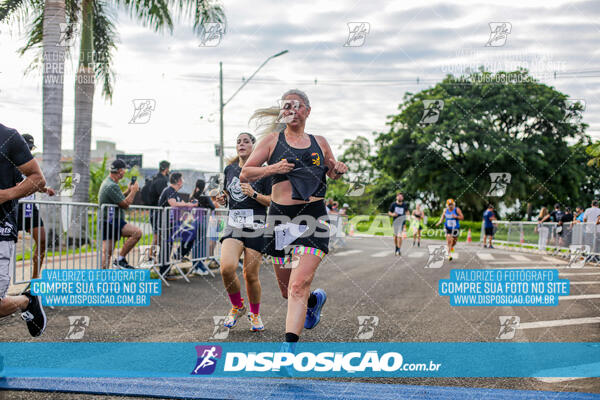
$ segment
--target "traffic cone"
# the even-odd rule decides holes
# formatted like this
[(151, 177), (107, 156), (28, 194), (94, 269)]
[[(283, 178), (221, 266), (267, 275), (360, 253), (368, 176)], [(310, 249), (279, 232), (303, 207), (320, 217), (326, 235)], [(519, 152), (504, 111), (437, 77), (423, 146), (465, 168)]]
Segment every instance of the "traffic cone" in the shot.
[(467, 243), (472, 243), (472, 237), (471, 228), (469, 228), (468, 231), (467, 239)]
[(350, 227), (349, 235), (351, 236), (354, 236), (354, 226), (351, 222)]

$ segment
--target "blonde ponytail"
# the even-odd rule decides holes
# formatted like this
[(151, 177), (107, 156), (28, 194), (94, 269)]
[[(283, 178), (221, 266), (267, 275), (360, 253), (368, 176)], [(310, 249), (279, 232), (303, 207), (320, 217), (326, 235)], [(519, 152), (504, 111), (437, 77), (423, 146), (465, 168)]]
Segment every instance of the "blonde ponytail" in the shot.
[(266, 135), (273, 132), (278, 132), (285, 128), (286, 124), (278, 122), (280, 112), (280, 108), (276, 106), (273, 107), (257, 109), (252, 115), (249, 120), (249, 125), (253, 120), (255, 124), (255, 128), (254, 130), (259, 138), (261, 138)]

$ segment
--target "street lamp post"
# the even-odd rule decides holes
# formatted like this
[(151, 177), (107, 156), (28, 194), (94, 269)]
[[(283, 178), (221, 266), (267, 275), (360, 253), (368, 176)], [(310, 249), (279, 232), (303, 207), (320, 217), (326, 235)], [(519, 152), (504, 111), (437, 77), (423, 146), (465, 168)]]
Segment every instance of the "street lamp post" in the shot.
[(222, 62), (219, 63), (220, 71), (219, 77), (220, 83), (220, 142), (219, 154), (220, 160), (220, 172), (223, 173), (224, 169), (224, 131), (223, 114), (224, 108), (233, 98), (263, 67), (266, 63), (272, 59), (282, 55), (288, 53), (288, 50), (285, 50), (278, 53), (267, 58), (249, 78), (244, 81), (242, 85), (238, 88), (228, 100), (224, 102), (223, 99), (223, 79)]

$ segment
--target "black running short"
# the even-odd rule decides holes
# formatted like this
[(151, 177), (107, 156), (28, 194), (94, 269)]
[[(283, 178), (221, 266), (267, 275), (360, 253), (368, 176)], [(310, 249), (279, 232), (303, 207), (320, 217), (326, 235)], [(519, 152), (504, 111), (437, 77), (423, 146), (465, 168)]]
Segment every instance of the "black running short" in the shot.
[(485, 235), (488, 236), (493, 236), (494, 234), (494, 227), (491, 227), (487, 228), (486, 226), (485, 231)]
[(244, 247), (252, 249), (260, 253), (265, 253), (264, 223), (260, 223), (261, 227), (256, 227), (256, 229), (247, 227), (241, 228), (237, 228), (227, 225), (224, 230), (219, 240), (222, 244), (225, 239), (235, 239), (241, 241)]
[(44, 227), (44, 225), (39, 213), (38, 207), (32, 203), (19, 203), (18, 210), (18, 220), (17, 218), (18, 231), (24, 231), (30, 232), (32, 228)]
[(458, 237), (460, 232), (460, 230), (455, 228), (447, 228), (446, 226), (445, 230), (447, 235), (450, 235), (454, 237)]
[[(293, 205), (282, 205), (272, 202), (268, 212), (267, 225), (265, 232), (266, 244), (265, 242), (266, 254), (270, 257), (274, 264), (285, 264), (288, 258), (295, 254), (313, 254), (318, 256), (322, 259), (328, 252), (329, 238), (329, 221), (324, 201), (320, 200), (308, 203)], [(308, 227), (304, 232), (291, 243), (282, 249), (277, 249), (277, 240), (276, 239), (277, 231), (276, 227), (287, 222), (296, 225), (304, 225)]]

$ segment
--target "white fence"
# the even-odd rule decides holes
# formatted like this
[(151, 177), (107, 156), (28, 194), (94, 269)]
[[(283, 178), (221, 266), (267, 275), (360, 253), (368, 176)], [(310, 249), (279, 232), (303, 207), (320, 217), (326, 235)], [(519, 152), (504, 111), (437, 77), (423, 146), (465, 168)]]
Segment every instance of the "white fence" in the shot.
[[(540, 224), (535, 222), (513, 221), (494, 221), (495, 226), (494, 243), (508, 246), (535, 250), (571, 259), (576, 254), (584, 258), (586, 262), (600, 263), (600, 226), (593, 223), (568, 223), (560, 225), (556, 223), (546, 223)], [(485, 231), (483, 224), (480, 241), (483, 242)]]

